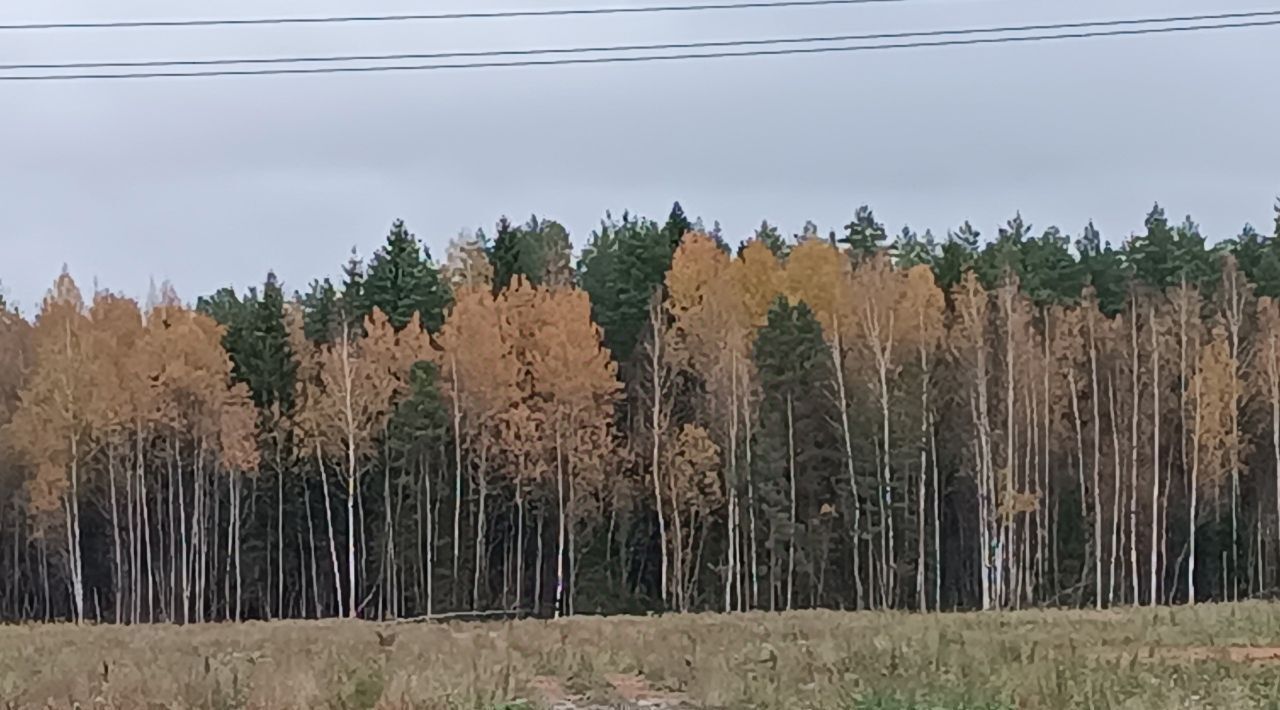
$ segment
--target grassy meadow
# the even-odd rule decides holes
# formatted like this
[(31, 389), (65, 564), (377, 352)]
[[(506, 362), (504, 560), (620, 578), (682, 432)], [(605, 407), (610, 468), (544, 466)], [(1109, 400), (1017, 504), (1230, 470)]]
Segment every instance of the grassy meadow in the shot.
[(0, 708), (473, 708), (479, 710), (622, 708), (826, 708), (848, 710), (1059, 708), (1280, 708), (1280, 605), (1261, 603), (1111, 611), (1038, 611), (929, 615), (821, 611), (767, 614), (592, 618), (470, 623), (392, 624), (346, 621), (251, 623), (236, 625), (111, 627), (107, 626), (32, 625), (0, 627)]

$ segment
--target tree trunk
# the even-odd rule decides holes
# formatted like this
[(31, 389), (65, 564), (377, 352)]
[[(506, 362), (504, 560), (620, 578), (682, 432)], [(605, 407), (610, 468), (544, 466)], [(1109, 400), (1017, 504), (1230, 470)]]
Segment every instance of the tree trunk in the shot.
[(1198, 479), (1200, 455), (1201, 415), (1201, 377), (1195, 377), (1195, 386), (1194, 439), (1192, 449), (1192, 464), (1190, 474), (1190, 501), (1188, 527), (1189, 543), (1187, 586), (1188, 604), (1196, 604), (1195, 576), (1197, 532), (1198, 524)]
[(1280, 354), (1277, 342), (1278, 338), (1276, 333), (1272, 332), (1268, 340), (1267, 368), (1269, 385), (1272, 429), (1272, 446), (1275, 471), (1275, 496), (1277, 532), (1280, 533), (1280, 364), (1278, 360)]
[(277, 541), (276, 555), (277, 561), (277, 603), (276, 618), (282, 618), (286, 617), (284, 594), (285, 564), (284, 555), (284, 507), (283, 503), (284, 497), (283, 483), (284, 479), (284, 472), (277, 459), (276, 473), (277, 477), (276, 537)]
[[(154, 563), (145, 479), (145, 472), (141, 451), (137, 458), (137, 487), (143, 535), (143, 542), (145, 546), (146, 568), (147, 607), (148, 623), (154, 623), (155, 619), (154, 588)], [(141, 449), (141, 428), (138, 432), (138, 445)]]
[(77, 437), (73, 435), (70, 438), (71, 450), (70, 473), (69, 480), (70, 488), (65, 497), (70, 571), (72, 585), (73, 621), (77, 624), (84, 623), (84, 595), (81, 538), (79, 514), (78, 487), (79, 470), (78, 463), (79, 454)]
[(893, 503), (892, 492), (891, 453), (892, 449), (890, 432), (889, 393), (887, 378), (887, 370), (889, 366), (888, 345), (886, 351), (883, 355), (877, 347), (877, 360), (880, 391), (881, 426), (883, 439), (882, 480), (878, 503), (882, 526), (881, 545), (882, 576), (881, 574), (882, 602), (886, 607), (893, 607), (893, 590), (897, 587), (894, 573), (895, 535), (892, 517)]
[(1154, 607), (1158, 603), (1160, 579), (1158, 577), (1159, 548), (1161, 540), (1159, 533), (1160, 462), (1160, 421), (1162, 413), (1160, 409), (1160, 365), (1158, 333), (1154, 309), (1149, 314), (1151, 337), (1153, 380), (1152, 384), (1153, 402), (1152, 414), (1153, 422), (1153, 438), (1152, 453), (1153, 457), (1152, 476), (1152, 512), (1149, 569), (1149, 605)]
[(233, 490), (231, 496), (232, 536), (234, 540), (235, 603), (235, 620), (238, 622), (242, 620), (242, 564), (241, 559), (242, 549), (241, 526), (241, 485), (240, 474), (237, 472), (232, 474)]
[(458, 381), (456, 355), (450, 357), (453, 385), (453, 420), (455, 477), (454, 486), (452, 579), (456, 597), (457, 582), (460, 578), (459, 573), (461, 518), (462, 504), (462, 479), (463, 475), (461, 442), (462, 436), (461, 424), (462, 416)]
[(321, 474), (323, 495), (325, 507), (328, 544), (332, 569), (334, 588), (334, 602), (338, 618), (346, 616), (344, 606), (342, 584), (336, 544), (330, 494), (327, 479), (327, 475), (319, 442), (315, 448), (317, 465)]
[(940, 484), (936, 440), (936, 421), (932, 408), (929, 414), (930, 420), (929, 435), (930, 455), (933, 495), (933, 532), (934, 554), (934, 604), (936, 610), (941, 611), (942, 607), (942, 563), (940, 501), (942, 494)]
[(1095, 608), (1100, 610), (1103, 605), (1103, 597), (1102, 550), (1103, 546), (1102, 529), (1102, 512), (1100, 478), (1100, 422), (1099, 405), (1100, 393), (1098, 375), (1096, 334), (1094, 327), (1096, 314), (1091, 310), (1088, 315), (1089, 333), (1089, 349), (1091, 376), (1091, 392), (1093, 424), (1092, 478), (1093, 490), (1093, 524), (1095, 591)]
[(349, 448), (346, 476), (347, 549), (347, 575), (348, 579), (347, 598), (347, 618), (355, 618), (357, 614), (357, 588), (356, 565), (356, 534), (354, 505), (356, 494), (356, 480), (354, 466), (353, 448)]
[(487, 520), (486, 519), (487, 483), (485, 478), (486, 460), (487, 456), (482, 454), (477, 479), (479, 491), (479, 502), (476, 519), (475, 564), (473, 572), (472, 606), (473, 610), (478, 609), (480, 602), (480, 583), (483, 572), (483, 564), (485, 557)]
[(660, 448), (660, 428), (662, 393), (661, 373), (662, 339), (661, 326), (656, 307), (651, 309), (650, 320), (652, 331), (652, 343), (650, 363), (651, 377), (651, 394), (650, 431), (652, 439), (650, 469), (660, 536), (661, 558), (660, 592), (663, 606), (667, 605), (669, 598), (669, 588), (668, 573), (669, 567), (667, 534), (659, 484)]
[(861, 510), (856, 479), (851, 430), (848, 413), (848, 399), (844, 374), (841, 336), (838, 317), (833, 314), (832, 323), (833, 335), (830, 348), (833, 370), (835, 374), (844, 449), (844, 460), (849, 481), (853, 510), (853, 538), (852, 557), (853, 577), (855, 593), (854, 609), (862, 609), (864, 596), (860, 560), (860, 522)]
[(1118, 421), (1113, 378), (1108, 374), (1108, 383), (1109, 415), (1112, 443), (1112, 456), (1114, 467), (1110, 553), (1108, 583), (1108, 606), (1114, 606), (1117, 575), (1117, 562), (1119, 546), (1121, 491), (1123, 476), (1120, 454), (1121, 450), (1118, 432)]
[[(738, 440), (738, 406), (740, 387), (738, 375), (738, 352), (733, 350), (731, 360), (731, 399), (729, 407), (729, 449), (730, 463), (729, 468), (735, 491), (735, 501), (738, 483), (740, 479), (737, 454)], [(729, 576), (734, 582), (737, 593), (737, 608), (741, 611), (745, 607), (742, 581), (738, 573), (741, 566), (742, 547), (740, 530), (741, 526), (740, 506), (735, 506), (731, 544), (732, 555)], [(691, 547), (694, 538), (693, 521), (691, 517), (689, 534)], [(683, 594), (687, 597), (689, 593), (687, 589)]]
[(786, 607), (788, 611), (793, 608), (796, 536), (798, 528), (797, 510), (796, 459), (795, 453), (794, 432), (793, 397), (788, 392), (787, 400), (788, 467), (789, 481), (789, 497), (791, 530), (788, 536), (788, 557)]
[(116, 476), (115, 465), (116, 461), (114, 445), (108, 449), (107, 455), (113, 547), (113, 603), (114, 607), (113, 622), (117, 624), (122, 623), (122, 603), (123, 599), (122, 582), (122, 552), (118, 514)]
[(516, 558), (515, 590), (514, 609), (522, 608), (524, 587), (524, 573), (525, 541), (524, 537), (525, 525), (525, 505), (522, 490), (522, 484), (517, 480), (516, 487), (516, 500), (517, 514), (516, 533), (517, 537), (515, 554)]
[(558, 521), (556, 575), (555, 602), (555, 617), (559, 618), (563, 612), (564, 590), (564, 562), (566, 535), (565, 477), (563, 462), (561, 433), (558, 420), (555, 431), (555, 448), (557, 477)]
[[(426, 591), (426, 604), (425, 613), (428, 617), (434, 614), (434, 591), (435, 517), (432, 503), (433, 497), (431, 483), (429, 458), (424, 455), (422, 465), (422, 482), (425, 488), (426, 504), (426, 552), (424, 568), (424, 572)], [(421, 531), (418, 537), (420, 544), (419, 553), (420, 560), (423, 554), (421, 546), (422, 536)], [(420, 506), (419, 511), (419, 519), (421, 523), (423, 513)]]
[(318, 573), (315, 546), (315, 537), (310, 498), (309, 485), (306, 478), (302, 478), (308, 535), (307, 540), (307, 547), (309, 551), (311, 584), (314, 617), (319, 619), (322, 615), (319, 593)]
[(1137, 527), (1137, 501), (1138, 483), (1137, 479), (1138, 461), (1138, 442), (1139, 438), (1138, 423), (1140, 404), (1139, 379), (1139, 356), (1137, 334), (1137, 321), (1136, 300), (1132, 306), (1131, 334), (1132, 367), (1131, 438), (1130, 443), (1131, 459), (1129, 505), (1129, 547), (1132, 605), (1140, 606), (1138, 562)]

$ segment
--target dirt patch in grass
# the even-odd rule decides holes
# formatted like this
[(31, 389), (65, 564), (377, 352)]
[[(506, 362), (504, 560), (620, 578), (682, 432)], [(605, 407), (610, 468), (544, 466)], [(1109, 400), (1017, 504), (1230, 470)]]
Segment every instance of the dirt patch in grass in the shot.
[(1211, 660), (1272, 665), (1280, 665), (1280, 646), (1189, 646), (1187, 647), (1162, 648), (1154, 649), (1154, 655), (1162, 660), (1185, 661), (1200, 661)]
[(646, 679), (638, 675), (613, 674), (605, 676), (615, 695), (630, 706), (660, 709), (665, 710), (686, 707), (688, 701), (684, 694), (658, 691), (652, 688)]
[(684, 694), (656, 691), (643, 676), (628, 674), (606, 674), (604, 678), (608, 686), (601, 694), (571, 694), (560, 679), (547, 676), (535, 677), (529, 684), (530, 689), (537, 695), (537, 700), (553, 710), (599, 710), (620, 708), (654, 710), (680, 710), (691, 707)]

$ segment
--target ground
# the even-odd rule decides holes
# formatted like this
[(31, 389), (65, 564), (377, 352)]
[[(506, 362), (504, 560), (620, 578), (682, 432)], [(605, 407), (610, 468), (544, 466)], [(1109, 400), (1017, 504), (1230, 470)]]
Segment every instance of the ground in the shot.
[(555, 621), (384, 624), (336, 621), (133, 627), (42, 625), (0, 627), (0, 708), (424, 708), (494, 710), (642, 708), (677, 710), (700, 708), (805, 708), (843, 710), (996, 710), (1030, 708), (1280, 708), (1280, 604), (1248, 603), (1177, 608), (950, 614), (804, 612), (648, 617), (580, 618)]

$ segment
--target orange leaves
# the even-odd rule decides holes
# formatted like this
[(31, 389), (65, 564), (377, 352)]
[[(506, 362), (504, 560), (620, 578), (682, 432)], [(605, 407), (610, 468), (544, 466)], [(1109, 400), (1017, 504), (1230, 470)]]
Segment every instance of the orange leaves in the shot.
[(514, 479), (528, 481), (538, 479), (555, 469), (552, 447), (557, 430), (566, 441), (571, 467), (579, 477), (602, 467), (590, 465), (596, 453), (611, 450), (613, 410), (620, 388), (609, 352), (601, 346), (601, 331), (590, 318), (590, 305), (586, 292), (569, 288), (540, 288), (518, 277), (496, 298), (486, 287), (463, 287), (438, 339), (443, 348), (442, 379), (464, 418), (464, 430), (473, 447), (489, 447), (500, 451)]
[(94, 428), (104, 431), (119, 428), (138, 415), (148, 399), (145, 392), (149, 373), (145, 371), (143, 358), (137, 356), (145, 334), (141, 310), (135, 301), (105, 292), (96, 293), (89, 314), (89, 347), (96, 362), (96, 388), (101, 405), (92, 409)]
[(1236, 390), (1235, 363), (1232, 357), (1227, 330), (1215, 326), (1208, 342), (1199, 351), (1192, 387), (1199, 416), (1198, 427), (1202, 466), (1201, 483), (1214, 492), (1231, 470), (1230, 456), (1237, 434), (1235, 424)]
[(732, 261), (705, 234), (689, 233), (677, 251), (667, 278), (668, 296), (666, 305), (673, 318), (670, 339), (672, 360), (681, 367), (698, 373), (705, 383), (714, 419), (726, 425), (735, 414), (736, 400), (745, 389), (745, 372), (750, 361), (749, 352), (755, 328), (761, 322), (770, 302), (776, 297), (781, 283), (781, 272), (773, 253), (761, 243), (753, 242), (745, 247), (740, 258)]
[(223, 329), (209, 317), (175, 303), (167, 303), (152, 310), (147, 319), (146, 331), (140, 356), (146, 367), (151, 400), (157, 408), (153, 414), (155, 423), (181, 432), (192, 431), (213, 439), (216, 435), (220, 407), (230, 380), (231, 363), (221, 344)]
[(685, 424), (675, 438), (674, 445), (667, 447), (669, 460), (664, 468), (669, 476), (668, 489), (673, 498), (671, 502), (677, 512), (683, 514), (694, 512), (705, 514), (717, 508), (724, 496), (718, 473), (720, 466), (720, 449), (705, 429), (694, 424)]
[(417, 360), (426, 358), (429, 347), (415, 316), (407, 327), (398, 333), (376, 307), (366, 320), (363, 334), (352, 340), (345, 331), (342, 338), (319, 349), (312, 350), (312, 361), (300, 370), (315, 374), (310, 381), (303, 381), (304, 425), (308, 434), (319, 439), (322, 448), (334, 454), (346, 454), (349, 458), (348, 473), (354, 475), (352, 458), (369, 451), (377, 434), (383, 430), (393, 411), (396, 396), (405, 392), (408, 386), (410, 369)]
[(8, 438), (12, 447), (35, 473), (27, 483), (33, 510), (53, 510), (70, 484), (67, 468), (81, 455), (82, 442), (88, 432), (95, 387), (94, 362), (90, 356), (88, 345), (89, 323), (79, 289), (65, 271), (57, 280), (43, 303), (32, 332), (32, 353), (35, 363), (19, 396), (20, 405), (8, 427)]
[(772, 251), (761, 240), (752, 240), (745, 245), (735, 263), (733, 275), (739, 291), (749, 324), (753, 327), (759, 327), (765, 324), (768, 311), (778, 294), (782, 292), (783, 278), (781, 266)]
[(502, 410), (514, 398), (519, 374), (510, 339), (504, 336), (503, 317), (488, 286), (465, 287), (455, 294), (456, 300), (447, 317), (438, 339), (444, 350), (441, 370), (447, 393), (468, 419), (480, 422)]
[(953, 290), (953, 297), (955, 322), (950, 332), (950, 347), (963, 363), (970, 361), (975, 354), (979, 354), (986, 346), (986, 333), (988, 325), (989, 297), (975, 273), (969, 270)]
[(228, 391), (219, 410), (219, 441), (224, 465), (231, 470), (241, 472), (257, 472), (259, 463), (259, 453), (256, 435), (256, 414), (247, 386), (238, 383)]
[(930, 267), (922, 263), (907, 269), (905, 288), (900, 308), (903, 320), (909, 323), (914, 328), (907, 333), (907, 338), (920, 347), (931, 349), (937, 346), (943, 336), (943, 315), (945, 307), (943, 292), (937, 285)]
[(849, 332), (848, 322), (854, 312), (855, 302), (852, 279), (852, 269), (849, 258), (829, 243), (818, 239), (810, 239), (802, 242), (792, 249), (787, 261), (785, 276), (786, 293), (793, 301), (803, 301), (809, 305), (828, 339), (833, 338), (837, 332)]
[(574, 289), (557, 289), (544, 292), (545, 296), (538, 304), (543, 312), (529, 315), (539, 326), (524, 350), (529, 354), (529, 365), (534, 384), (534, 391), (549, 409), (565, 419), (572, 427), (582, 421), (608, 420), (612, 418), (613, 405), (620, 387), (609, 352), (600, 345), (602, 333), (590, 318), (590, 304), (586, 292)]

